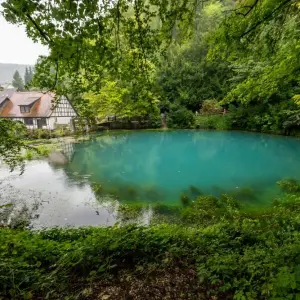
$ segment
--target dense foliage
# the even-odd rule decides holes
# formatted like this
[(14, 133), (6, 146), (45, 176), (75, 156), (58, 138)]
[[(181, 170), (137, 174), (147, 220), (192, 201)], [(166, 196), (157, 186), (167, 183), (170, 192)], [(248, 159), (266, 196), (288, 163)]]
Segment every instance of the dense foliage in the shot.
[(12, 169), (20, 165), (22, 171), (24, 167), (24, 159), (21, 152), (23, 148), (28, 148), (24, 140), (20, 139), (20, 135), (21, 136), (25, 135), (26, 129), (23, 123), (17, 122), (11, 120), (5, 119), (0, 119), (0, 155), (5, 163)]
[(195, 122), (195, 118), (193, 113), (191, 111), (186, 108), (179, 105), (171, 105), (170, 112), (169, 110), (167, 122), (168, 127), (173, 128), (192, 128)]
[[(15, 299), (47, 298), (52, 299), (97, 299), (123, 299), (134, 285), (137, 277), (141, 279), (143, 288), (136, 291), (138, 295), (146, 298), (159, 292), (156, 289), (146, 292), (153, 277), (162, 281), (155, 285), (162, 287), (161, 298), (173, 295), (174, 299), (210, 299), (214, 296), (221, 299), (297, 299), (300, 292), (300, 282), (298, 261), (300, 252), (299, 233), (300, 225), (299, 221), (300, 201), (299, 196), (290, 195), (283, 201), (277, 201), (271, 208), (258, 212), (245, 212), (229, 197), (218, 198), (202, 196), (179, 211), (178, 225), (153, 225), (149, 227), (137, 227), (133, 225), (122, 227), (74, 229), (56, 229), (34, 232), (19, 230), (1, 229), (0, 266), (0, 296), (10, 296)], [(188, 290), (176, 291), (176, 286), (180, 285), (175, 276), (178, 272), (193, 274), (193, 286), (187, 283)], [(173, 283), (170, 289), (163, 275), (173, 271)], [(122, 293), (114, 297), (116, 289), (123, 287)], [(107, 298), (100, 298), (106, 294)]]

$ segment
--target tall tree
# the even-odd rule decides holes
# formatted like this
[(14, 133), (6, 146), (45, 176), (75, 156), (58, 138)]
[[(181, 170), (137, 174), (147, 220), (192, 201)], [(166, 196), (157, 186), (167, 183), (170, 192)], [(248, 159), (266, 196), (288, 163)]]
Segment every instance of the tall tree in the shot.
[(207, 59), (207, 54), (210, 48), (209, 38), (220, 24), (225, 17), (224, 11), (232, 8), (232, 4), (230, 0), (225, 1), (207, 2), (199, 9), (196, 16), (195, 31), (191, 40), (182, 44), (176, 40), (169, 49), (167, 56), (158, 69), (157, 76), (158, 86), (160, 87), (162, 98), (172, 103), (176, 103), (189, 109), (195, 111), (199, 110), (204, 100), (213, 99), (220, 100), (224, 97), (230, 86), (228, 81), (232, 73), (230, 64), (220, 58), (213, 61)]
[(29, 76), (29, 71), (27, 67), (28, 66), (26, 66), (24, 78), (24, 82), (26, 86), (29, 82), (30, 81), (29, 78), (30, 74)]
[(23, 91), (24, 89), (24, 84), (23, 80), (18, 71), (19, 70), (16, 70), (13, 76), (13, 78), (12, 85), (16, 88), (17, 88), (18, 91)]
[(26, 67), (25, 72), (24, 79), (25, 85), (27, 85), (32, 81), (33, 77), (33, 72), (31, 66), (30, 67)]
[(29, 82), (31, 82), (33, 78), (33, 71), (31, 66), (30, 66), (28, 71), (29, 75)]

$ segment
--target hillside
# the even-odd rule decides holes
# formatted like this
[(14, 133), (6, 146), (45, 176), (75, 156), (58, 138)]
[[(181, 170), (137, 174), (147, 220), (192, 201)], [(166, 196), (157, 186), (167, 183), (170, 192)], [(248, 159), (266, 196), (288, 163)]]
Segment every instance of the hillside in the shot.
[(27, 65), (16, 64), (4, 63), (0, 63), (0, 83), (2, 83), (11, 82), (15, 71), (18, 70), (22, 78), (24, 78), (25, 70), (25, 69)]

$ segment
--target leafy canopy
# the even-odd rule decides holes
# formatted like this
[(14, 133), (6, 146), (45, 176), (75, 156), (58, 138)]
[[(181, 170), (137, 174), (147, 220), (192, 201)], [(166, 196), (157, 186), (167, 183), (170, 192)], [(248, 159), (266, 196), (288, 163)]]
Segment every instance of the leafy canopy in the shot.
[[(14, 24), (22, 24), (26, 26), (27, 35), (35, 41), (39, 41), (50, 48), (50, 55), (39, 60), (36, 77), (40, 87), (52, 90), (58, 93), (92, 91), (98, 90), (101, 86), (103, 74), (111, 73), (124, 78), (128, 73), (119, 68), (126, 58), (126, 52), (134, 51), (134, 63), (130, 78), (134, 80), (136, 73), (142, 73), (147, 81), (146, 66), (147, 60), (155, 61), (158, 53), (166, 43), (171, 36), (174, 26), (190, 19), (194, 13), (194, 8), (202, 1), (195, 1), (191, 2), (186, 0), (173, 1), (169, 0), (106, 0), (102, 1), (94, 0), (87, 1), (83, 0), (76, 1), (72, 0), (44, 0), (40, 1), (32, 0), (6, 0), (2, 5), (4, 9), (3, 14), (7, 21)], [(156, 26), (152, 25), (156, 19)]]
[(232, 89), (223, 99), (224, 103), (233, 102), (240, 102), (247, 105), (251, 102), (268, 103), (280, 99), (292, 98), (293, 95), (297, 93), (300, 79), (300, 71), (299, 52), (300, 46), (298, 34), (300, 28), (299, 1), (295, 0), (247, 0), (236, 6), (225, 19), (221, 25), (211, 37), (211, 41), (215, 47), (211, 47), (209, 55), (212, 60), (218, 57), (228, 61), (232, 64), (235, 75), (231, 79)]

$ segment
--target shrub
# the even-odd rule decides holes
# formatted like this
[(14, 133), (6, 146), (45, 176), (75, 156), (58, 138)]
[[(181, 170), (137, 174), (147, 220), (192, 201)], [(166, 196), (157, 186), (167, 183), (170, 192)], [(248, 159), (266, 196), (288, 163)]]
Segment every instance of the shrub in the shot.
[(284, 179), (276, 183), (285, 191), (289, 193), (300, 193), (300, 182), (294, 179)]
[(68, 127), (64, 126), (60, 126), (57, 128), (51, 133), (53, 137), (59, 137), (70, 136), (72, 133)]
[(27, 130), (26, 134), (25, 132), (25, 137), (30, 140), (43, 139), (57, 138), (58, 137), (70, 136), (72, 133), (70, 129), (65, 127), (66, 126), (59, 126), (61, 127), (54, 129), (56, 130), (41, 129)]
[(47, 139), (51, 138), (51, 134), (50, 130), (40, 129), (37, 130), (38, 134), (38, 138), (41, 139)]
[(285, 129), (298, 128), (299, 130), (300, 126), (300, 111), (299, 109), (297, 110), (287, 110), (282, 113), (284, 113), (286, 117), (286, 121), (283, 122), (283, 126)]
[(203, 101), (202, 107), (200, 112), (202, 113), (200, 114), (213, 114), (220, 113), (224, 110), (223, 109), (219, 104), (217, 100), (213, 99), (209, 100), (207, 100)]
[(24, 156), (25, 159), (28, 160), (32, 160), (34, 156), (34, 154), (32, 150), (26, 150), (26, 152)]
[(299, 114), (292, 103), (287, 101), (282, 103), (276, 104), (262, 104), (249, 106), (247, 107), (241, 106), (237, 108), (232, 105), (229, 109), (230, 113), (232, 122), (232, 128), (245, 130), (262, 132), (280, 134), (288, 134), (292, 133), (291, 130), (299, 128)]
[(160, 128), (162, 127), (162, 123), (161, 116), (158, 114), (154, 114), (150, 116), (150, 120), (149, 125), (150, 128)]
[[(203, 287), (203, 297), (195, 294), (193, 289), (182, 291), (184, 299), (295, 299), (300, 292), (299, 265), (300, 242), (299, 238), (300, 224), (299, 214), (300, 208), (300, 196), (290, 196), (284, 201), (277, 201), (272, 208), (253, 213), (241, 210), (230, 197), (220, 198), (203, 196), (182, 209), (182, 220), (187, 222), (177, 225), (154, 225), (147, 227), (132, 225), (123, 227), (63, 229), (55, 229), (39, 231), (0, 229), (0, 299), (73, 299), (88, 288), (95, 292), (94, 297), (83, 297), (79, 299), (98, 299), (100, 283), (116, 285), (123, 281), (130, 285), (132, 280), (142, 277), (155, 277), (157, 273), (169, 271), (175, 274), (176, 270), (187, 270), (198, 273), (197, 284)], [(164, 288), (164, 282), (157, 282), (157, 287)], [(141, 211), (138, 206), (133, 215)]]
[(195, 118), (194, 113), (184, 107), (181, 107), (176, 105), (172, 107), (167, 119), (167, 124), (169, 128), (180, 128), (185, 129), (190, 128), (194, 128), (195, 120)]
[(231, 116), (232, 115), (229, 114), (225, 115), (210, 115), (204, 116), (206, 115), (201, 115), (196, 118), (196, 128), (203, 129), (211, 129), (224, 130), (228, 130), (232, 128), (232, 123)]

